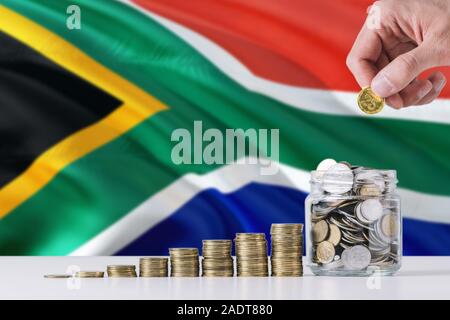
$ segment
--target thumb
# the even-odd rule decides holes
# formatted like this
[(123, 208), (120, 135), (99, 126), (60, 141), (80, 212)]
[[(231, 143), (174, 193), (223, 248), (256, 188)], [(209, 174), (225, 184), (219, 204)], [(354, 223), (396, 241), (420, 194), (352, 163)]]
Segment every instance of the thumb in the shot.
[(403, 89), (413, 80), (425, 70), (429, 68), (432, 64), (429, 52), (423, 43), (414, 49), (401, 55), (396, 58), (386, 66), (376, 75), (372, 81), (371, 86), (374, 92), (381, 97), (388, 97), (399, 92)]

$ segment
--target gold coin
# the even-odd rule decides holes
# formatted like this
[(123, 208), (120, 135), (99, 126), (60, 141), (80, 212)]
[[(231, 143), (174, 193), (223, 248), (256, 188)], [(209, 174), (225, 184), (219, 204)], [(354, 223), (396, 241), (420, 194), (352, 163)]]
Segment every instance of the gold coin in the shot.
[(394, 214), (385, 214), (381, 219), (381, 229), (384, 234), (388, 237), (392, 237), (391, 238), (395, 237), (395, 236), (397, 232), (397, 216)]
[(333, 224), (330, 224), (329, 227), (329, 235), (327, 239), (327, 241), (332, 243), (335, 247), (336, 246), (340, 243), (341, 237), (341, 233), (340, 228)]
[(381, 195), (381, 191), (379, 187), (375, 184), (364, 184), (366, 185), (362, 185), (358, 190), (358, 194), (362, 196), (379, 196)]
[(184, 257), (191, 256), (198, 256), (198, 249), (196, 248), (170, 248), (169, 251), (171, 257), (176, 256)]
[(75, 277), (82, 278), (103, 278), (104, 276), (104, 272), (98, 271), (78, 271), (80, 272), (76, 272)]
[(335, 249), (332, 243), (327, 241), (323, 241), (317, 246), (316, 253), (317, 260), (321, 263), (325, 263), (324, 264), (332, 262), (334, 258), (335, 254)]
[(380, 112), (383, 108), (385, 103), (385, 99), (378, 96), (374, 93), (370, 87), (364, 87), (360, 92), (358, 95), (357, 102), (359, 107), (364, 113), (369, 114), (375, 114)]
[(70, 278), (73, 276), (66, 274), (51, 274), (47, 275), (44, 275), (44, 278), (55, 279), (65, 279)]
[(324, 220), (322, 220), (318, 222), (313, 226), (312, 234), (313, 232), (313, 239), (316, 243), (324, 241), (327, 237), (329, 232), (329, 228), (328, 223)]
[(299, 224), (289, 223), (283, 224), (279, 223), (275, 223), (271, 225), (271, 234), (301, 234), (303, 230), (303, 224)]
[(133, 265), (109, 265), (108, 264), (107, 269), (112, 270), (134, 270), (135, 268), (135, 266)]

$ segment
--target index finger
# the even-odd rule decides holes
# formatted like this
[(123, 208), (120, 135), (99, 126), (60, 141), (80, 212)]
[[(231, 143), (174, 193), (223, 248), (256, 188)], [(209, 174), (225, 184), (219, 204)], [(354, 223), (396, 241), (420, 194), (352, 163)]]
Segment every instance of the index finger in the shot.
[(373, 79), (379, 71), (376, 64), (382, 52), (382, 42), (377, 33), (364, 25), (357, 37), (351, 50), (347, 58), (347, 65), (358, 83), (362, 88), (370, 85)]

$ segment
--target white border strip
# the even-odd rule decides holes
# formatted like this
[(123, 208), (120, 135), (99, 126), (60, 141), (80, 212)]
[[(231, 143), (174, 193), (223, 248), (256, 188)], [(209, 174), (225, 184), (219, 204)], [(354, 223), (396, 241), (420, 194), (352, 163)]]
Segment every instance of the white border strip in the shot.
[[(272, 176), (264, 176), (260, 174), (260, 165), (231, 164), (204, 175), (187, 174), (150, 198), (128, 214), (79, 248), (70, 254), (79, 256), (98, 255), (112, 255), (133, 241), (160, 222), (164, 220), (202, 191), (213, 188), (223, 193), (231, 193), (252, 182), (288, 187), (309, 193), (309, 173), (281, 164), (277, 174)], [(399, 193), (402, 199), (403, 206), (402, 211), (405, 217), (440, 223), (450, 223), (450, 197), (430, 195), (403, 189), (399, 189)]]
[[(347, 116), (364, 116), (356, 106), (356, 94), (349, 92), (302, 88), (282, 84), (261, 78), (251, 73), (249, 69), (227, 51), (209, 39), (177, 23), (142, 8), (128, 0), (118, 0), (147, 15), (184, 40), (229, 77), (247, 89), (275, 99), (298, 109), (332, 115)], [(406, 108), (399, 111), (391, 108), (385, 108), (381, 114), (370, 116), (377, 118), (382, 118), (423, 121), (450, 124), (450, 99), (438, 99), (433, 103), (427, 106)]]

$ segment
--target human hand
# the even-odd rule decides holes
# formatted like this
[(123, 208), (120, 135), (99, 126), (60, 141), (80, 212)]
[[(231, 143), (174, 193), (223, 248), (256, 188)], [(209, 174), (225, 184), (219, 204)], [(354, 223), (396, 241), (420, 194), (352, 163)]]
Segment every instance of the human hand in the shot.
[(374, 92), (380, 96), (386, 98), (386, 103), (397, 109), (408, 106), (428, 104), (438, 97), (447, 81), (444, 75), (440, 72), (434, 72), (426, 79), (419, 79), (418, 76), (424, 71), (434, 67), (450, 65), (450, 0), (383, 0), (373, 3), (379, 13), (379, 27), (375, 28), (365, 22), (347, 58), (347, 65), (361, 87), (371, 86)]

